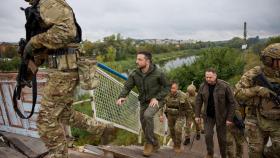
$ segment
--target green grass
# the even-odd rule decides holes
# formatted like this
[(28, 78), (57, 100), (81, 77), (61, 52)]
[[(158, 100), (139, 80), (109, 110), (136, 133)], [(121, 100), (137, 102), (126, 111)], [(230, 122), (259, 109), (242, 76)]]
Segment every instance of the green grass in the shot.
[(122, 129), (118, 129), (116, 133), (116, 137), (115, 138), (112, 142), (112, 144), (121, 146), (122, 145), (129, 146), (127, 145), (136, 144), (138, 143), (138, 136), (135, 134)]
[(245, 72), (254, 67), (258, 65), (262, 65), (262, 63), (261, 63), (259, 55), (256, 55), (258, 54), (252, 52), (248, 52), (248, 53), (243, 54), (246, 64), (244, 68), (244, 72)]
[[(80, 146), (87, 144), (96, 145), (98, 145), (100, 142), (99, 138), (97, 138), (93, 135), (86, 131), (78, 128), (72, 127), (71, 130), (72, 135), (76, 138), (76, 141), (74, 143), (75, 145)], [(87, 115), (91, 117), (93, 116), (91, 105), (88, 101), (87, 103), (84, 103), (73, 106), (74, 109)], [(78, 100), (84, 100), (90, 98), (90, 96), (88, 95), (83, 95), (78, 98)]]
[[(245, 62), (245, 64), (243, 72), (245, 72), (249, 70), (254, 67), (262, 64), (258, 55), (254, 53), (251, 52), (247, 52), (243, 54), (243, 58)], [(236, 75), (230, 78), (228, 81), (230, 84), (230, 85), (234, 86), (240, 79), (242, 75), (243, 74), (240, 74)]]

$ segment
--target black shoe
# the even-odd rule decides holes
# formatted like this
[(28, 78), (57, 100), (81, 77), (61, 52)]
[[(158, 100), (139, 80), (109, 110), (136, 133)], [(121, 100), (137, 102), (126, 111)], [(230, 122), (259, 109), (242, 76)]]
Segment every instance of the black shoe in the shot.
[(200, 133), (197, 133), (196, 136), (196, 140), (200, 140)]
[(186, 145), (188, 145), (190, 142), (190, 138), (186, 138), (183, 144)]

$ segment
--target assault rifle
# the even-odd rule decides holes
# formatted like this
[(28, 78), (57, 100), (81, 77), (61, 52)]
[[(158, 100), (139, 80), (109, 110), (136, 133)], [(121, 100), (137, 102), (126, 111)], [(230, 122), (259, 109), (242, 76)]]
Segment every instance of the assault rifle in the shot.
[[(20, 39), (18, 53), (19, 53), (21, 57), (21, 61), (19, 71), (17, 77), (17, 81), (16, 86), (14, 90), (13, 97), (13, 105), (16, 112), (20, 118), (24, 119), (28, 119), (33, 115), (35, 107), (37, 96), (37, 87), (36, 74), (38, 70), (38, 68), (34, 62), (34, 57), (29, 54), (24, 54), (26, 53), (24, 50), (27, 43), (30, 39), (31, 37), (35, 35), (37, 31), (32, 31), (35, 27), (35, 25), (28, 19), (30, 19), (34, 18), (32, 12), (32, 7), (31, 7), (24, 8), (20, 8), (25, 12), (26, 20), (27, 18), (26, 29), (26, 39), (22, 38)], [(30, 88), (32, 87), (32, 92), (33, 96), (32, 107), (31, 113), (27, 116), (24, 115), (19, 109), (17, 103), (18, 99), (20, 101), (22, 88), (26, 86)]]
[(275, 104), (276, 106), (280, 106), (280, 84), (278, 83), (270, 83), (263, 74), (262, 72), (261, 74), (260, 74), (253, 78), (254, 83), (255, 83), (260, 86), (267, 88), (273, 92), (275, 93), (273, 94), (274, 93), (270, 93), (270, 97)]
[(244, 139), (247, 143), (248, 145), (247, 139), (245, 137), (245, 125), (244, 120), (240, 114), (236, 113), (235, 113), (233, 117), (233, 122), (236, 127), (240, 132), (240, 133)]

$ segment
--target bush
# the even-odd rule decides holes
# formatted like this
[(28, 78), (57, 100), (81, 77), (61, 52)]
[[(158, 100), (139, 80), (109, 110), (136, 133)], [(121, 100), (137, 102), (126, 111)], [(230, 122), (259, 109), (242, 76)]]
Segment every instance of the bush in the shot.
[(0, 71), (6, 72), (10, 71), (14, 71), (18, 70), (18, 68), (20, 63), (20, 59), (19, 57), (15, 57), (11, 59), (7, 58), (4, 59), (0, 58)]
[(208, 68), (212, 67), (216, 69), (218, 76), (218, 78), (225, 80), (229, 80), (237, 75), (238, 75), (242, 74), (245, 63), (242, 57), (242, 56), (241, 52), (237, 51), (237, 49), (225, 48), (211, 48), (203, 50), (203, 52), (192, 65), (185, 65), (168, 72), (168, 77), (173, 80), (177, 80), (180, 84), (182, 89), (185, 90), (188, 85), (193, 81), (194, 81), (194, 83), (197, 87), (203, 82), (204, 78), (205, 70)]

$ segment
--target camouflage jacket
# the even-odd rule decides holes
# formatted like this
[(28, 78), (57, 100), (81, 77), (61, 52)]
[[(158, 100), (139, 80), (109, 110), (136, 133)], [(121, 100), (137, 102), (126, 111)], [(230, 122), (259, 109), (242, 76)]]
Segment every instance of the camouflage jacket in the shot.
[(174, 95), (170, 93), (166, 96), (164, 101), (165, 105), (165, 111), (172, 114), (172, 112), (175, 112), (176, 114), (185, 115), (192, 111), (192, 108), (189, 99), (185, 93), (179, 90), (178, 90), (176, 94)]
[(196, 92), (194, 96), (190, 96), (188, 92), (186, 93), (190, 104), (193, 110), (195, 109), (195, 101), (197, 94)]
[(41, 26), (45, 28), (48, 28), (47, 31), (34, 36), (31, 39), (31, 44), (37, 49), (45, 47), (48, 49), (54, 49), (61, 48), (66, 46), (73, 41), (77, 33), (77, 29), (75, 25), (74, 16), (73, 12), (71, 8), (66, 2), (65, 0), (40, 0), (38, 6), (37, 5), (42, 22)]
[[(226, 121), (227, 120), (232, 121), (233, 117), (234, 110), (236, 105), (232, 90), (231, 89), (228, 83), (222, 80), (218, 79), (213, 93), (214, 98), (215, 116), (217, 124), (218, 125), (224, 125)], [(200, 116), (202, 106), (204, 103), (204, 109), (202, 113), (205, 117), (208, 104), (209, 91), (209, 87), (207, 83), (205, 82), (200, 85), (200, 87), (196, 98), (195, 109), (195, 116), (198, 117)]]
[(156, 65), (150, 65), (150, 67), (147, 73), (142, 73), (140, 69), (135, 70), (129, 75), (128, 79), (125, 84), (123, 89), (119, 96), (119, 98), (123, 98), (127, 96), (133, 87), (134, 87), (135, 85), (139, 92), (139, 96), (138, 98), (141, 104), (149, 102), (152, 98), (156, 98), (157, 100), (162, 101), (168, 93), (169, 89), (169, 85), (164, 73), (157, 68)]
[(280, 110), (274, 109), (278, 111), (279, 112), (275, 112), (272, 107), (275, 106), (271, 99), (269, 98), (264, 98), (259, 95), (259, 90), (264, 87), (262, 87), (253, 82), (254, 77), (255, 77), (261, 73), (264, 73), (265, 76), (269, 82), (275, 82), (280, 84), (280, 78), (276, 76), (274, 76), (278, 74), (270, 73), (266, 72), (262, 67), (258, 66), (257, 66), (244, 73), (239, 82), (235, 85), (236, 89), (236, 98), (246, 103), (247, 108), (246, 109), (246, 115), (255, 115), (256, 117), (256, 110), (258, 110), (265, 116), (270, 118), (271, 117), (275, 117), (274, 114), (278, 115), (279, 119), (280, 117)]

